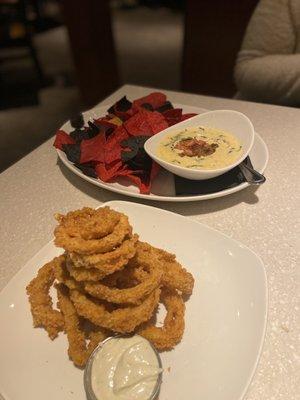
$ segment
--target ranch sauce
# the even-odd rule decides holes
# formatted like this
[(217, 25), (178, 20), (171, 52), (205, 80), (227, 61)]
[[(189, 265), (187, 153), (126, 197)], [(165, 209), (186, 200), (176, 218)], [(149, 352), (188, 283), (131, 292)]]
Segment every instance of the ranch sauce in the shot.
[(224, 167), (234, 163), (241, 155), (242, 151), (242, 145), (236, 137), (230, 133), (222, 130), (204, 126), (202, 127), (191, 127), (176, 131), (166, 136), (159, 144), (157, 150), (157, 155), (161, 158), (166, 161), (183, 167), (195, 169), (216, 169)]
[(162, 370), (159, 364), (158, 357), (148, 341), (140, 336), (136, 335), (135, 336), (123, 338), (113, 338), (104, 343), (103, 347), (99, 349), (94, 358), (91, 370), (91, 383), (93, 391), (97, 399), (102, 400), (150, 400), (156, 388)]

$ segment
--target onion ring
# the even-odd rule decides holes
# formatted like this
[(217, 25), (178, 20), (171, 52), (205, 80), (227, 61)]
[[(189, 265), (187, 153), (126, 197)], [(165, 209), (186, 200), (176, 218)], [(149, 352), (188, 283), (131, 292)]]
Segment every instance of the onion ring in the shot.
[(115, 272), (128, 262), (136, 253), (136, 243), (138, 239), (138, 235), (134, 235), (128, 239), (124, 240), (119, 247), (110, 252), (105, 253), (101, 253), (89, 255), (83, 255), (75, 253), (69, 253), (69, 256), (72, 262), (74, 267), (96, 268), (108, 274)]
[[(134, 235), (131, 241), (130, 247), (127, 254), (122, 258), (121, 258), (113, 264), (102, 264), (101, 267), (95, 265), (96, 268), (88, 267), (88, 268), (81, 266), (80, 268), (78, 265), (75, 267), (72, 259), (69, 253), (67, 255), (67, 266), (70, 274), (77, 282), (88, 281), (97, 282), (101, 280), (105, 277), (123, 269), (128, 263), (131, 258), (134, 257), (136, 250), (135, 246), (138, 239), (137, 235)], [(104, 256), (111, 253), (100, 254)]]
[(99, 342), (104, 340), (108, 336), (108, 332), (106, 332), (100, 328), (97, 328), (96, 331), (91, 331), (87, 334), (90, 343), (86, 344), (86, 334), (81, 327), (82, 324), (74, 306), (69, 297), (69, 290), (62, 284), (56, 285), (58, 300), (58, 305), (64, 317), (65, 325), (65, 329), (67, 336), (69, 345), (68, 352), (70, 358), (77, 367), (84, 367), (90, 355)]
[(91, 268), (87, 269), (83, 267), (78, 268), (74, 268), (72, 264), (68, 259), (67, 261), (67, 268), (72, 278), (73, 278), (78, 282), (88, 281), (92, 281), (96, 282), (104, 278), (106, 275), (99, 270), (95, 268)]
[(77, 313), (73, 304), (69, 298), (68, 293), (66, 289), (63, 285), (56, 285), (57, 292), (58, 298), (58, 306), (64, 316), (65, 324), (65, 332), (66, 332), (69, 344), (68, 352), (69, 356), (76, 366), (84, 367), (88, 357), (86, 349), (86, 345), (85, 336), (84, 332), (80, 328), (80, 321)]
[[(84, 367), (90, 355), (99, 342), (114, 333), (126, 334), (135, 332), (145, 337), (159, 350), (170, 350), (182, 339), (184, 328), (184, 316), (185, 310), (184, 299), (193, 291), (194, 279), (176, 259), (175, 255), (154, 247), (147, 243), (139, 242), (138, 234), (133, 235), (127, 216), (107, 207), (96, 210), (86, 208), (56, 216), (59, 223), (54, 232), (56, 245), (65, 249), (65, 253), (46, 264), (39, 270), (37, 275), (26, 288), (30, 303), (34, 326), (43, 326), (52, 340), (61, 330), (65, 331), (69, 342), (68, 349), (69, 357), (77, 367)], [(154, 323), (156, 309), (159, 302), (164, 304), (167, 312), (162, 327), (156, 327)], [(58, 310), (54, 310), (49, 291), (56, 279)]]
[(71, 237), (78, 237), (86, 240), (93, 239), (99, 239), (111, 233), (114, 229), (120, 218), (120, 213), (113, 210), (108, 207), (103, 207), (95, 210), (95, 209), (85, 207), (80, 210), (72, 211), (64, 215), (60, 214), (56, 214), (55, 217), (59, 223), (60, 227)]
[(49, 293), (50, 287), (52, 286), (55, 279), (54, 272), (54, 263), (56, 259), (55, 259), (40, 268), (37, 275), (29, 284), (26, 288), (30, 303), (34, 326), (35, 327), (41, 326), (45, 328), (50, 338), (53, 339), (57, 336), (59, 332), (63, 330), (64, 326), (64, 320), (62, 314), (57, 310), (53, 309), (53, 303)]
[[(146, 259), (139, 261), (139, 255), (137, 252), (135, 263), (142, 267), (145, 273), (143, 277), (138, 279), (139, 283), (135, 286), (123, 289), (108, 286), (100, 282), (92, 283), (91, 282), (84, 284), (85, 291), (96, 298), (117, 304), (140, 304), (142, 300), (160, 285), (162, 274), (162, 270), (158, 263), (153, 262), (150, 257)], [(123, 271), (126, 276), (127, 273), (127, 269)]]
[(184, 332), (185, 322), (184, 323), (185, 305), (181, 296), (177, 292), (163, 288), (160, 301), (165, 305), (167, 312), (163, 327), (157, 327), (153, 325), (147, 325), (136, 332), (147, 339), (159, 350), (168, 350), (172, 348), (181, 341)]
[(130, 333), (139, 325), (151, 318), (153, 312), (159, 301), (160, 289), (156, 289), (139, 305), (131, 307), (122, 308), (118, 308), (111, 311), (108, 311), (106, 306), (102, 303), (94, 301), (79, 291), (75, 290), (70, 290), (70, 297), (78, 314), (82, 316), (98, 326), (121, 333)]
[(191, 273), (190, 273), (176, 260), (176, 256), (164, 250), (156, 248), (144, 242), (138, 242), (138, 248), (141, 252), (148, 253), (152, 251), (153, 256), (157, 258), (162, 267), (164, 272), (162, 278), (162, 286), (166, 287), (173, 290), (177, 290), (184, 295), (191, 295), (193, 290), (194, 283), (194, 279)]
[(176, 261), (176, 256), (167, 252), (163, 250), (158, 250), (159, 255), (158, 257), (159, 261), (163, 264), (164, 270), (162, 281), (162, 285), (170, 289), (175, 289), (181, 292), (181, 294), (188, 296), (192, 294), (194, 283), (194, 279), (191, 273), (188, 272), (180, 263)]
[(63, 255), (62, 256), (57, 258), (53, 260), (54, 272), (55, 277), (59, 283), (62, 283), (70, 289), (77, 289), (81, 291), (82, 287), (79, 282), (78, 282), (74, 279), (71, 277), (66, 265), (66, 257), (67, 256)]
[(121, 213), (119, 222), (117, 223), (113, 232), (104, 237), (100, 239), (94, 239), (86, 240), (80, 237), (72, 237), (67, 233), (62, 225), (58, 225), (55, 229), (54, 233), (55, 237), (55, 246), (62, 247), (69, 252), (75, 252), (81, 254), (106, 253), (113, 250), (114, 248), (122, 243), (125, 237), (132, 234), (132, 228), (128, 221), (128, 217)]
[(89, 333), (88, 337), (90, 341), (87, 348), (88, 356), (88, 358), (98, 344), (111, 335), (109, 335), (108, 331), (106, 331), (99, 329), (100, 330), (93, 331)]

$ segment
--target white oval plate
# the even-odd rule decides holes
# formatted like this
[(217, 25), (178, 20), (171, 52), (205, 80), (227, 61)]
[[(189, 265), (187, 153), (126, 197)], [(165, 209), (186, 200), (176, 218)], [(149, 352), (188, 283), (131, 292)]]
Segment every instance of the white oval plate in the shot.
[[(267, 316), (267, 284), (263, 263), (256, 254), (239, 242), (235, 241), (219, 232), (185, 217), (156, 208), (128, 202), (113, 201), (105, 204), (128, 215), (134, 230), (140, 234), (140, 238), (154, 245), (175, 253), (178, 259), (194, 275), (195, 281), (194, 293), (186, 303), (186, 326), (182, 342), (172, 351), (161, 353), (164, 371), (160, 400), (242, 400), (253, 376), (262, 348), (265, 332)], [(37, 253), (9, 283), (0, 294), (1, 335), (0, 346), (0, 392), (6, 400), (86, 400), (83, 384), (83, 371), (78, 369), (68, 360), (66, 335), (61, 334), (52, 342), (44, 330), (33, 328), (25, 287), (36, 274), (38, 268), (61, 252), (51, 241)]]
[[(139, 189), (135, 186), (130, 184), (126, 179), (120, 179), (116, 182), (108, 183), (85, 175), (68, 160), (64, 152), (57, 149), (58, 156), (65, 166), (83, 179), (91, 183), (107, 190), (132, 197), (155, 201), (183, 202), (205, 200), (220, 197), (234, 193), (246, 188), (250, 185), (245, 182), (235, 187), (209, 194), (181, 196), (176, 196), (173, 174), (163, 169), (160, 172), (154, 181), (149, 195), (139, 193)], [(255, 137), (253, 146), (250, 155), (251, 160), (254, 167), (258, 172), (263, 173), (267, 165), (269, 156), (267, 147), (265, 143), (258, 133), (255, 133)], [(89, 118), (98, 118), (105, 115), (110, 105), (97, 107), (84, 113), (84, 118), (86, 122)], [(206, 112), (207, 110), (200, 108), (178, 104), (174, 104), (175, 107), (182, 108), (184, 113), (196, 113), (200, 114)], [(69, 133), (72, 129), (69, 121), (60, 128)]]

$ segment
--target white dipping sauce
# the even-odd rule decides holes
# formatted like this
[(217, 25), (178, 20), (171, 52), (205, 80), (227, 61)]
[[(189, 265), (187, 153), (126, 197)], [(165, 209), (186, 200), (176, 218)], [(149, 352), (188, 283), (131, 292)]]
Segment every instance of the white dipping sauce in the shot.
[(91, 383), (95, 396), (100, 400), (146, 400), (150, 399), (154, 392), (162, 369), (160, 367), (157, 355), (148, 341), (141, 336), (135, 335), (135, 336), (123, 338), (113, 338), (104, 343), (102, 348), (95, 354), (91, 369)]

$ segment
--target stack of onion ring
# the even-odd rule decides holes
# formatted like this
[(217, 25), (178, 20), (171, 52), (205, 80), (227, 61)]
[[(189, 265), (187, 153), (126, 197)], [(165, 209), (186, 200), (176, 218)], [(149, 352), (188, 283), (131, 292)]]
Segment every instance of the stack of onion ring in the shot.
[[(107, 207), (94, 210), (89, 208), (73, 211), (65, 215), (55, 215), (59, 223), (55, 230), (55, 244), (64, 249), (64, 253), (42, 267), (27, 288), (34, 326), (41, 326), (45, 328), (50, 338), (54, 339), (62, 329), (67, 335), (69, 344), (68, 355), (77, 367), (84, 367), (90, 354), (100, 341), (110, 335), (137, 333), (148, 339), (159, 350), (169, 350), (181, 341), (184, 331), (184, 318), (185, 308), (184, 299), (192, 293), (194, 281), (192, 275), (183, 268), (174, 255), (138, 240), (138, 235), (133, 234), (127, 216)], [(154, 325), (157, 307), (160, 302), (166, 307), (166, 314), (162, 328)], [(49, 291), (52, 285), (56, 288), (58, 301), (57, 305), (58, 309), (54, 309)]]

